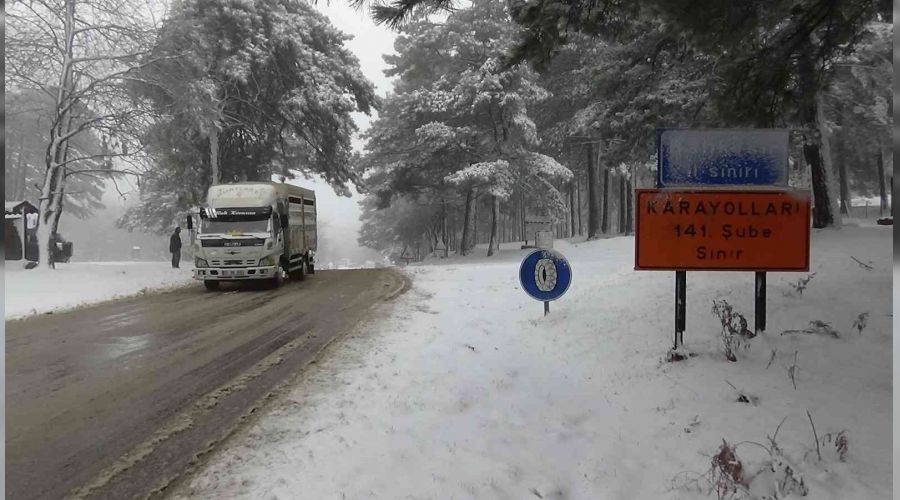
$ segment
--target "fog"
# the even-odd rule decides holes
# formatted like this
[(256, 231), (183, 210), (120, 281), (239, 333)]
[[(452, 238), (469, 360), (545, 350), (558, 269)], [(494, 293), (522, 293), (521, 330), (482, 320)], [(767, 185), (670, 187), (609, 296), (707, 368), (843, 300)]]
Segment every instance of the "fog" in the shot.
[(138, 200), (138, 193), (125, 183), (119, 181), (119, 185), (126, 194), (125, 198), (119, 195), (112, 183), (108, 182), (102, 198), (105, 209), (95, 210), (93, 215), (85, 219), (80, 219), (64, 210), (59, 223), (59, 233), (65, 239), (73, 243), (73, 261), (112, 261), (135, 260), (165, 260), (169, 258), (167, 238), (138, 231), (131, 232), (115, 227), (115, 221), (122, 216), (127, 208), (136, 204)]
[[(164, 261), (169, 259), (168, 248), (168, 235), (156, 235), (136, 230), (131, 232), (115, 227), (115, 221), (124, 214), (125, 210), (138, 203), (138, 191), (126, 187), (128, 183), (118, 182), (126, 197), (120, 196), (113, 185), (109, 182), (103, 197), (104, 209), (95, 211), (93, 216), (83, 220), (64, 212), (60, 223), (59, 232), (67, 240), (73, 243), (73, 261), (109, 261), (142, 260)], [(357, 237), (360, 226), (358, 201), (362, 198), (353, 188), (351, 198), (338, 196), (329, 185), (320, 179), (309, 180), (298, 178), (286, 182), (314, 190), (317, 196), (319, 249), (317, 258), (320, 267), (325, 267), (330, 261), (336, 265), (344, 259), (360, 265), (369, 260), (377, 262), (381, 260), (380, 253), (357, 245)]]
[[(120, 186), (127, 195), (123, 200), (110, 181), (102, 199), (106, 209), (96, 211), (93, 217), (83, 221), (65, 212), (60, 222), (60, 233), (74, 245), (73, 261), (168, 260), (168, 236), (154, 235), (138, 231), (131, 232), (115, 227), (115, 221), (131, 206), (137, 203), (138, 193), (134, 188), (120, 181)], [(330, 261), (335, 264), (344, 259), (360, 264), (368, 260), (377, 261), (382, 258), (376, 251), (358, 246), (357, 239), (360, 223), (359, 193), (354, 189), (350, 198), (340, 196), (321, 178), (305, 179), (301, 177), (287, 182), (315, 190), (318, 202), (319, 266), (324, 268)], [(317, 4), (317, 9), (329, 17), (334, 25), (342, 31), (355, 37), (345, 44), (358, 58), (363, 72), (375, 85), (377, 94), (383, 97), (392, 87), (392, 80), (384, 76), (383, 71), (386, 67), (382, 57), (383, 53), (392, 53), (395, 34), (386, 28), (376, 26), (369, 18), (366, 10), (357, 10), (348, 6), (346, 1)], [(353, 118), (362, 133), (377, 115), (370, 117), (360, 113), (354, 113)], [(361, 151), (363, 144), (358, 136), (353, 139), (354, 150)]]

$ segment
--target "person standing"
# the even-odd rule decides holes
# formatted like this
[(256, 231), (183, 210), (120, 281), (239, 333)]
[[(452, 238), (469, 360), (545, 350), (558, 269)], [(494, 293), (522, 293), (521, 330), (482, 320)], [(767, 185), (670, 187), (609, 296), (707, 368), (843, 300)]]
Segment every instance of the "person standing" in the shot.
[(170, 246), (169, 250), (172, 254), (172, 268), (179, 268), (180, 259), (181, 255), (181, 249), (182, 245), (180, 237), (180, 227), (176, 227), (170, 239)]

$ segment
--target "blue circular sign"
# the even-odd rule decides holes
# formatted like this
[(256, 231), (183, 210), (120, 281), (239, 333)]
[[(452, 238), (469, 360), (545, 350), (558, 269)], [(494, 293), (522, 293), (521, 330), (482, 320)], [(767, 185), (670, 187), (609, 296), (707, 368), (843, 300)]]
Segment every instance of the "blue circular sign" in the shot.
[(536, 250), (527, 256), (520, 265), (519, 276), (520, 282), (526, 293), (536, 300), (545, 301), (553, 301), (562, 296), (567, 290), (571, 282), (571, 267), (563, 255), (553, 250)]

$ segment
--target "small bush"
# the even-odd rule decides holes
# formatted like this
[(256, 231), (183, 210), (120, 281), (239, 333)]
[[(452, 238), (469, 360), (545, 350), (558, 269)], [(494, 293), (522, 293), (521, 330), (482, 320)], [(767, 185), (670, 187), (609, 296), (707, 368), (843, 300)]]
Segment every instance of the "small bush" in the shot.
[(870, 312), (859, 313), (858, 317), (854, 321), (852, 327), (857, 329), (860, 335), (862, 331), (866, 328), (867, 324), (867, 320)]
[(721, 445), (711, 460), (712, 472), (711, 479), (718, 498), (722, 499), (735, 494), (740, 490), (746, 489), (747, 485), (744, 480), (744, 474), (743, 465), (735, 453), (736, 446), (730, 446), (724, 439)]
[(797, 297), (802, 296), (803, 293), (812, 279), (813, 279), (816, 273), (812, 273), (802, 278), (798, 279), (796, 283), (787, 283), (791, 288), (791, 290), (783, 294), (790, 297), (797, 296)]
[[(686, 490), (691, 490), (710, 495), (714, 493), (719, 500), (775, 500), (808, 495), (808, 488), (802, 476), (785, 456), (782, 450), (776, 443), (776, 439), (785, 417), (777, 427), (773, 436), (767, 436), (770, 446), (751, 441), (745, 441), (731, 445), (724, 439), (711, 458), (709, 470), (702, 474), (686, 471), (679, 472), (672, 480), (673, 487)], [(761, 462), (748, 462), (749, 467), (739, 458), (737, 449), (743, 445), (753, 445), (766, 451), (768, 457)], [(845, 435), (843, 431), (828, 437), (836, 443)], [(842, 441), (846, 448), (846, 438)]]
[(720, 335), (723, 343), (724, 353), (727, 359), (734, 362), (737, 361), (736, 352), (741, 349), (745, 349), (749, 348), (748, 339), (755, 337), (755, 333), (748, 329), (748, 320), (740, 313), (736, 312), (727, 300), (713, 300), (712, 313), (719, 318), (722, 328)]
[(832, 443), (838, 458), (841, 462), (845, 462), (846, 460), (849, 449), (849, 442), (846, 429), (836, 433), (827, 433), (823, 436), (823, 440), (828, 443)]

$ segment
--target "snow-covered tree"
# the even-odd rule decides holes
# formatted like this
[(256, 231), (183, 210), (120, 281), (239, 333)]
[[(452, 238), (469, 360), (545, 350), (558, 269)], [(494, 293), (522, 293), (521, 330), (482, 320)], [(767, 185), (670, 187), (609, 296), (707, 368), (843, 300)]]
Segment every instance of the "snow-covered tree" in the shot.
[[(432, 188), (447, 189), (447, 184), (457, 187), (466, 199), (462, 251), (466, 252), (475, 241), (469, 237), (473, 223), (475, 198), (479, 192), (487, 192), (492, 199), (493, 223), (488, 255), (494, 255), (498, 244), (497, 227), (501, 202), (508, 198), (516, 187), (530, 191), (537, 202), (558, 213), (565, 209), (562, 196), (551, 181), (571, 179), (571, 172), (553, 159), (537, 151), (539, 141), (536, 126), (529, 114), (529, 106), (547, 97), (548, 93), (537, 84), (537, 75), (525, 66), (504, 64), (503, 57), (515, 41), (517, 29), (508, 16), (503, 1), (493, 0), (478, 3), (450, 14), (443, 23), (420, 18), (409, 25), (395, 43), (399, 55), (387, 60), (393, 64), (392, 72), (400, 77), (396, 94), (390, 97), (384, 122), (396, 125), (408, 132), (398, 135), (397, 127), (376, 125), (369, 141), (369, 153), (363, 162), (384, 193), (410, 184), (408, 179), (429, 178)], [(429, 60), (437, 60), (438, 71), (423, 69)], [(390, 136), (399, 140), (385, 141)]]
[[(114, 173), (139, 174), (135, 169), (119, 165), (140, 150), (136, 137), (145, 127), (146, 109), (131, 99), (125, 88), (125, 82), (140, 64), (139, 59), (152, 45), (156, 30), (152, 22), (154, 14), (149, 4), (127, 0), (36, 0), (27, 2), (14, 2), (6, 9), (6, 89), (15, 92), (37, 91), (49, 97), (53, 102), (42, 175), (39, 202), (40, 218), (38, 230), (39, 258), (43, 266), (53, 267), (49, 249), (52, 234), (56, 231), (63, 208), (67, 179), (74, 173), (110, 176)], [(92, 134), (107, 146), (99, 153), (80, 156), (70, 147), (77, 136)], [(101, 168), (94, 168), (90, 160), (110, 160)]]
[[(351, 37), (342, 33), (308, 3), (285, 0), (220, 1), (208, 0), (185, 0), (176, 5), (150, 55), (157, 60), (142, 71), (132, 89), (139, 95), (151, 98), (165, 123), (145, 138), (161, 162), (142, 187), (142, 206), (134, 209), (121, 222), (125, 225), (160, 226), (172, 222), (156, 220), (198, 201), (194, 191), (204, 192), (206, 187), (218, 181), (267, 180), (275, 173), (290, 179), (296, 175), (319, 174), (342, 194), (349, 195), (348, 183), (359, 184), (360, 180), (352, 165), (351, 138), (357, 129), (350, 114), (354, 112), (369, 113), (377, 104), (373, 86), (361, 73), (358, 60), (343, 43)], [(199, 179), (199, 185), (172, 186), (172, 176)], [(176, 204), (173, 210), (162, 211), (152, 206), (165, 198)]]
[[(781, 0), (761, 2), (724, 2), (717, 0), (644, 0), (629, 2), (606, 0), (510, 0), (509, 5), (514, 18), (523, 28), (523, 35), (512, 51), (512, 61), (528, 60), (538, 67), (546, 67), (572, 33), (579, 32), (619, 41), (633, 35), (632, 26), (650, 19), (659, 19), (662, 32), (674, 40), (683, 39), (688, 47), (713, 58), (717, 84), (713, 99), (726, 125), (763, 127), (784, 126), (799, 128), (805, 162), (810, 166), (815, 204), (813, 218), (816, 228), (835, 223), (834, 175), (829, 165), (824, 119), (820, 110), (821, 92), (826, 86), (828, 69), (835, 60), (850, 52), (865, 30), (864, 25), (874, 20), (888, 20), (892, 12), (890, 3), (880, 0)], [(374, 9), (375, 19), (394, 25), (402, 24), (415, 10), (449, 9), (453, 3), (447, 0), (396, 0)], [(662, 39), (661, 49), (672, 41)]]
[(827, 126), (832, 135), (832, 152), (835, 160), (840, 189), (841, 213), (848, 214), (851, 189), (859, 194), (867, 196), (878, 195), (881, 199), (881, 211), (887, 210), (887, 194), (884, 164), (890, 165), (892, 160), (891, 136), (892, 122), (891, 92), (893, 71), (892, 64), (892, 46), (893, 28), (890, 23), (874, 22), (867, 25), (865, 34), (852, 53), (836, 62), (831, 68), (829, 86), (823, 93)]
[[(54, 98), (33, 89), (19, 92), (9, 92), (6, 96), (6, 116), (7, 120), (5, 158), (5, 194), (7, 200), (38, 200), (40, 196), (40, 185), (46, 165), (46, 151), (53, 118)], [(66, 210), (77, 217), (85, 218), (91, 215), (95, 209), (102, 209), (103, 179), (92, 172), (76, 173), (81, 168), (90, 167), (89, 171), (103, 168), (104, 160), (98, 157), (102, 151), (102, 145), (92, 133), (77, 134), (69, 142), (70, 155), (74, 157), (90, 158), (79, 163), (80, 167), (67, 170), (65, 201)]]

